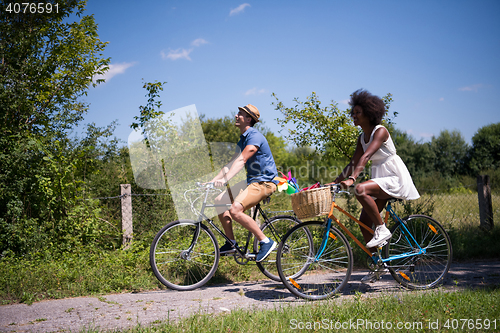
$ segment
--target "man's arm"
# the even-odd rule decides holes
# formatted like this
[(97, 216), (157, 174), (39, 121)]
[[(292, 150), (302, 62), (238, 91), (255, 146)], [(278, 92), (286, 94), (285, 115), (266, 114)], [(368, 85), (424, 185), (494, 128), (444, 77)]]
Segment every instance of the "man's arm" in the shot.
[[(213, 179), (215, 186), (221, 186), (223, 185), (240, 171), (242, 170), (247, 160), (251, 158), (257, 151), (258, 147), (251, 145), (247, 145), (242, 152), (233, 162), (229, 169), (226, 167), (223, 168), (217, 177)], [(221, 176), (219, 179), (219, 175)]]

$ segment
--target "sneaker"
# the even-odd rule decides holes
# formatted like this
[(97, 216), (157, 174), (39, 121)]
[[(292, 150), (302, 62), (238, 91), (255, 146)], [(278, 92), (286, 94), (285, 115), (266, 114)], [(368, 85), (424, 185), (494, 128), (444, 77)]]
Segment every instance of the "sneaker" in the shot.
[(388, 228), (383, 224), (376, 227), (373, 238), (366, 244), (367, 249), (368, 248), (372, 248), (380, 246), (382, 244), (392, 236), (392, 235)]
[(276, 242), (270, 239), (271, 240), (267, 243), (259, 242), (260, 249), (256, 257), (256, 262), (260, 262), (266, 259), (269, 255), (276, 247)]
[(380, 270), (376, 271), (371, 271), (365, 276), (361, 279), (361, 282), (365, 284), (372, 283), (373, 283), (379, 280), (381, 276), (382, 276), (388, 272), (388, 269), (386, 268), (381, 268)]
[(237, 243), (234, 244), (234, 246), (229, 242), (227, 240), (226, 242), (220, 249), (220, 255), (222, 256), (227, 255), (233, 253), (237, 252), (236, 251), (234, 247), (237, 246)]

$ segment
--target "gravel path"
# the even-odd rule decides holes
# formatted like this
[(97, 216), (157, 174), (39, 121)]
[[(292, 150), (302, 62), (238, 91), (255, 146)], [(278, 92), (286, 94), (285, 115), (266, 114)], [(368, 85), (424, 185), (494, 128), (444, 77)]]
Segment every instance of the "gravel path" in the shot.
[[(171, 321), (197, 313), (215, 313), (228, 312), (237, 308), (253, 308), (257, 309), (276, 308), (298, 304), (304, 304), (305, 300), (297, 299), (279, 283), (269, 280), (265, 281), (206, 286), (193, 291), (182, 292), (167, 290), (108, 295), (100, 297), (84, 297), (36, 302), (31, 305), (19, 304), (0, 306), (0, 332), (28, 332), (79, 331), (85, 328), (114, 329), (138, 326), (148, 326), (155, 323)], [(448, 290), (478, 287), (500, 283), (500, 261), (476, 261), (464, 263), (454, 263), (441, 289)], [(376, 283), (369, 285), (361, 284), (360, 280), (366, 274), (365, 270), (353, 271), (349, 285), (342, 291), (345, 299), (357, 291), (366, 294), (373, 294), (399, 291), (403, 289), (398, 286), (389, 274)]]

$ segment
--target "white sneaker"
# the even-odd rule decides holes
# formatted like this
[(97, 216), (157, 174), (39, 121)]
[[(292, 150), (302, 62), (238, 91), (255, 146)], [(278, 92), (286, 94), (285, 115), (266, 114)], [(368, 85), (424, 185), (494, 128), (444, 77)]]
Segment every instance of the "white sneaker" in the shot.
[(366, 247), (369, 248), (377, 247), (382, 244), (392, 236), (392, 235), (388, 228), (384, 224), (376, 227), (373, 238), (366, 244)]

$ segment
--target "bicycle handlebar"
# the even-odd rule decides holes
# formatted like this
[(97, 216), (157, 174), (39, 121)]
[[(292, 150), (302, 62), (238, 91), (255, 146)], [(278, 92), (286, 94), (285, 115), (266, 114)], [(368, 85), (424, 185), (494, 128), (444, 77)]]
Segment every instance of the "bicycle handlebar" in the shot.
[[(336, 193), (345, 193), (350, 195), (351, 193), (349, 191), (343, 190), (340, 184), (329, 184), (325, 185), (321, 185), (321, 187), (330, 187), (331, 190)], [(354, 185), (352, 185), (348, 187), (354, 187)]]

